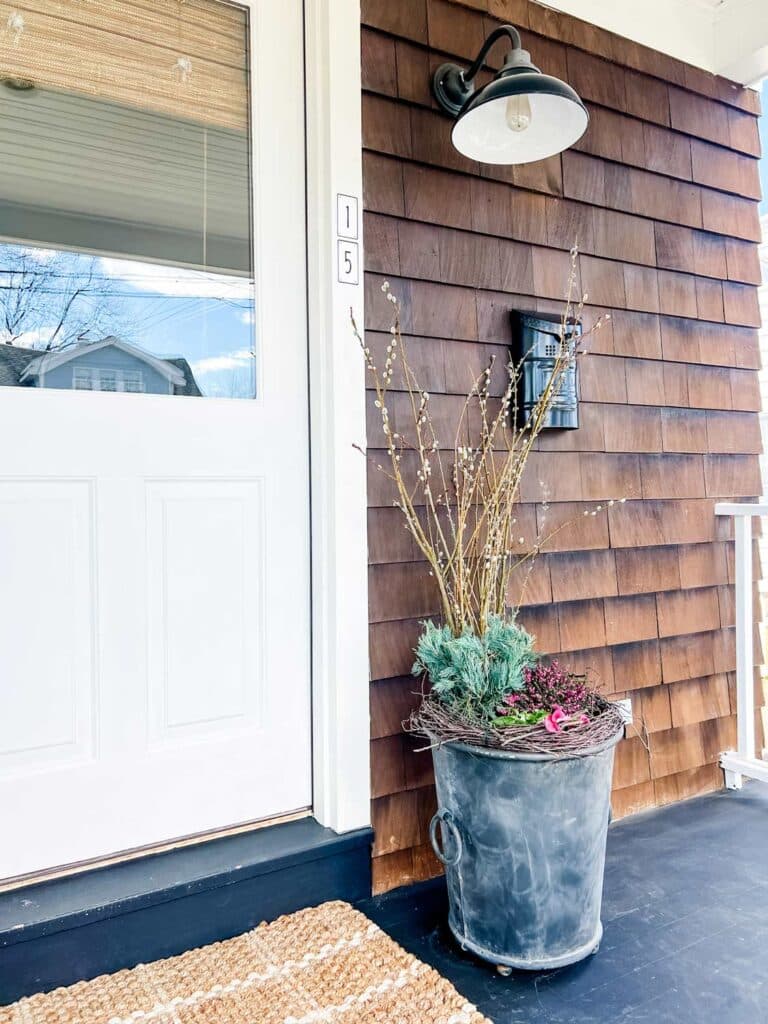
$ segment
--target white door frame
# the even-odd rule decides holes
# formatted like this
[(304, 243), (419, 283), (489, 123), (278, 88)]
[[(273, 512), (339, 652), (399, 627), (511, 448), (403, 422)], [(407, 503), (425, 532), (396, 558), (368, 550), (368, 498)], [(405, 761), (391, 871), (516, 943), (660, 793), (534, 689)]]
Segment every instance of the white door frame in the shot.
[[(340, 833), (370, 825), (370, 752), (367, 536), (367, 479), (365, 459), (353, 445), (365, 448), (366, 434), (364, 361), (351, 331), (350, 309), (361, 327), (364, 323), (360, 23), (360, 0), (304, 0), (306, 171), (307, 193), (307, 304), (308, 326), (312, 603), (313, 814), (320, 823)], [(357, 200), (357, 283), (340, 282), (336, 200), (339, 193)], [(281, 78), (296, 72), (282, 61), (280, 39), (275, 39), (273, 66), (251, 75), (252, 117), (258, 118), (259, 103), (279, 102)], [(277, 0), (228, 0), (250, 10), (253, 31), (258, 31), (260, 8)]]
[[(370, 824), (370, 748), (367, 553), (367, 495), (365, 458), (352, 445), (366, 446), (364, 362), (350, 327), (350, 308), (363, 329), (362, 162), (360, 34), (360, 0), (305, 0), (308, 256), (309, 375), (310, 417), (313, 668), (313, 812), (318, 821), (340, 833)], [(358, 200), (357, 284), (338, 282), (337, 198), (338, 193)]]

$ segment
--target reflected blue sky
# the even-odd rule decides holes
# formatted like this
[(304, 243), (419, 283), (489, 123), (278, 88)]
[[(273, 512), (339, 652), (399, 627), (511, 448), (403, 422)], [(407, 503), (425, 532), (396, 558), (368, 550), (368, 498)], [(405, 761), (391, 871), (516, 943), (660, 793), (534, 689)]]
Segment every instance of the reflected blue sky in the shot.
[(189, 363), (201, 392), (208, 397), (254, 397), (253, 332), (254, 311), (253, 286), (248, 278), (177, 268), (171, 266), (20, 246), (0, 245), (0, 341), (42, 351), (95, 341), (112, 334), (160, 357), (183, 357)]

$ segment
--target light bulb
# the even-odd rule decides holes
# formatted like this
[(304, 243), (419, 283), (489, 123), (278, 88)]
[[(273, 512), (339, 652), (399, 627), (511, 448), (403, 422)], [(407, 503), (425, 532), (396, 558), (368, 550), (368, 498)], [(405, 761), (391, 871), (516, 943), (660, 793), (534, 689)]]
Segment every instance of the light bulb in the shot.
[(526, 95), (512, 96), (507, 100), (505, 115), (507, 124), (510, 130), (520, 133), (526, 130), (530, 125), (532, 114), (529, 100)]

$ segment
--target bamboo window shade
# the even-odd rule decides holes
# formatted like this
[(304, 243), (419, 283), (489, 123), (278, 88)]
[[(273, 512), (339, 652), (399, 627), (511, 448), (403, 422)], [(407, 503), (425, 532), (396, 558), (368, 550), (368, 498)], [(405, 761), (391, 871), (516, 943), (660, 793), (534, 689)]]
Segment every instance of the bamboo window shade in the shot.
[(17, 5), (0, 2), (0, 79), (30, 79), (36, 87), (89, 96), (140, 110), (166, 114), (205, 125), (245, 132), (247, 128), (247, 16), (244, 10), (217, 0), (27, 0)]
[(0, 81), (11, 87), (0, 86), (0, 238), (246, 274), (251, 271), (247, 16), (245, 10), (216, 0), (26, 0), (18, 6), (0, 1)]

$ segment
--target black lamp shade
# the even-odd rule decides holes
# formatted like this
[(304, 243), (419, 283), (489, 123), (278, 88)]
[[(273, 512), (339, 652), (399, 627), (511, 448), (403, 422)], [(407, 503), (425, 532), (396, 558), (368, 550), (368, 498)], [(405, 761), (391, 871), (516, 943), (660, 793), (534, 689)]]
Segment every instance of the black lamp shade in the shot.
[[(521, 164), (542, 160), (572, 146), (585, 133), (589, 119), (587, 110), (574, 90), (564, 82), (534, 70), (516, 70), (499, 73), (489, 84), (475, 92), (464, 105), (452, 130), (452, 142), (456, 149), (470, 159), (491, 164)], [(525, 112), (523, 117), (518, 116), (521, 109)]]

